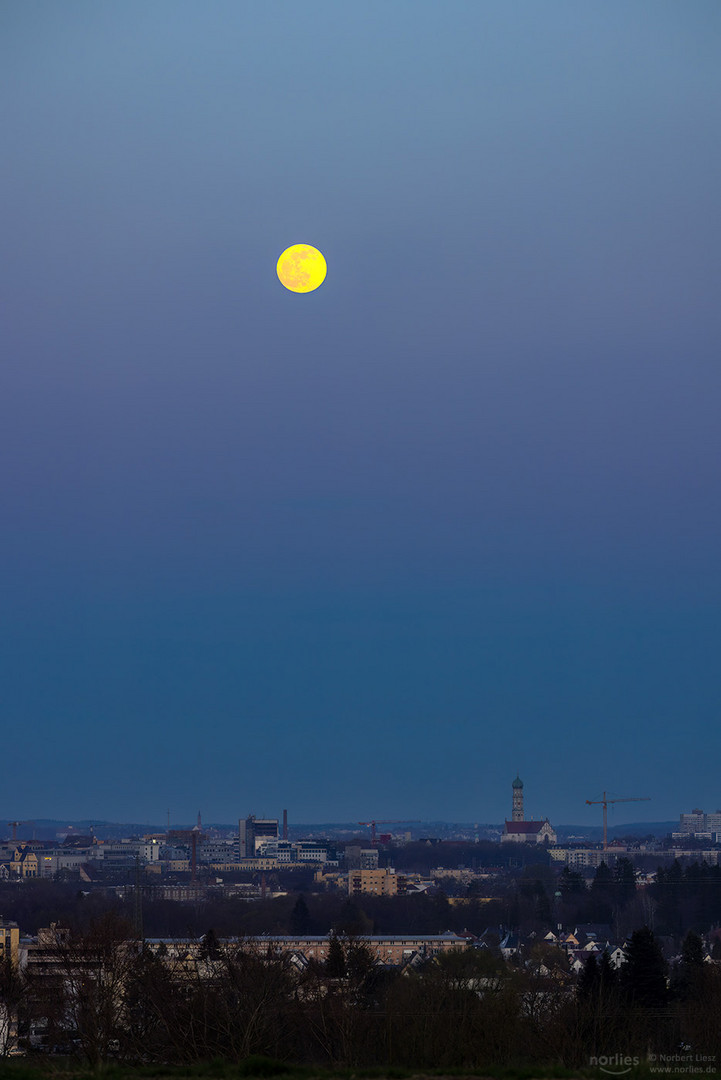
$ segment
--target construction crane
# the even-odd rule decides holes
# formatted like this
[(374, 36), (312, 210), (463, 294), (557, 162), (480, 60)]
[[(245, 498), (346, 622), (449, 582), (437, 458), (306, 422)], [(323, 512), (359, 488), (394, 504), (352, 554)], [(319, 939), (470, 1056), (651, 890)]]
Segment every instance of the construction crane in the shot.
[[(11, 821), (6, 824), (12, 827), (12, 842), (15, 843), (17, 842), (17, 830), (19, 826), (26, 825), (35, 825), (35, 821)], [(33, 834), (33, 840), (34, 838), (34, 832)]]
[(383, 820), (375, 820), (364, 822), (358, 822), (359, 825), (369, 827), (371, 828), (371, 844), (375, 847), (376, 841), (376, 826), (379, 824), (396, 824), (417, 823), (419, 819), (385, 819)]
[(603, 850), (608, 851), (607, 832), (607, 808), (609, 803), (615, 803), (637, 801), (650, 801), (650, 797), (630, 797), (608, 798), (604, 790), (602, 799), (596, 800), (585, 800), (587, 805), (603, 805)]

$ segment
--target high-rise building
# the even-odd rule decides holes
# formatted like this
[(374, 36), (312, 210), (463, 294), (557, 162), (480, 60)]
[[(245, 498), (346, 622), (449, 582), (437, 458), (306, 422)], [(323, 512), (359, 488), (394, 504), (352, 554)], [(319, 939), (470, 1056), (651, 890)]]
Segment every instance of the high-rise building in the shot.
[(718, 810), (713, 813), (707, 813), (696, 807), (691, 813), (681, 813), (680, 818), (679, 833), (682, 834), (692, 835), (703, 832), (715, 832), (721, 830), (721, 811)]
[(244, 820), (239, 820), (239, 842), (241, 859), (256, 857), (257, 849), (263, 844), (271, 840), (278, 841), (278, 819), (258, 819), (252, 814)]

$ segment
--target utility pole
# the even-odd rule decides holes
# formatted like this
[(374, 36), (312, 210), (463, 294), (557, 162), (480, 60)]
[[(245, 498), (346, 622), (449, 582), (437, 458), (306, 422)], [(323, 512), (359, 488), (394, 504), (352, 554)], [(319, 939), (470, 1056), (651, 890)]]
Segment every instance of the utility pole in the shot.
[(140, 942), (144, 940), (143, 923), (142, 892), (140, 866), (140, 856), (136, 853), (135, 862), (135, 877), (134, 900), (134, 921), (136, 933)]

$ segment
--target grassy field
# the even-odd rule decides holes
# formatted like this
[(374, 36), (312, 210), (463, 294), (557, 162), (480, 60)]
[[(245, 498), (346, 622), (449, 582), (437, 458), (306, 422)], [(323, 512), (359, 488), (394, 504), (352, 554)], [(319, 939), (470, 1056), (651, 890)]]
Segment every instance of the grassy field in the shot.
[[(99, 1075), (105, 1080), (231, 1080), (427, 1080), (446, 1078), (453, 1080), (549, 1080), (602, 1080), (606, 1077), (622, 1074), (595, 1068), (569, 1070), (562, 1068), (501, 1068), (476, 1072), (472, 1070), (453, 1070), (416, 1072), (396, 1068), (359, 1070), (347, 1069), (324, 1070), (310, 1067), (295, 1066), (265, 1058), (254, 1057), (235, 1064), (218, 1060), (186, 1066), (143, 1065), (135, 1066), (115, 1062), (107, 1064), (99, 1073), (76, 1061), (58, 1058), (29, 1058), (0, 1061), (0, 1078), (11, 1080), (96, 1080)], [(660, 1074), (652, 1073), (647, 1065), (643, 1064), (623, 1074), (624, 1080), (655, 1080)], [(662, 1074), (668, 1080), (688, 1078), (689, 1072), (682, 1068), (676, 1073), (671, 1072)], [(704, 1080), (721, 1077), (721, 1072), (704, 1073)]]

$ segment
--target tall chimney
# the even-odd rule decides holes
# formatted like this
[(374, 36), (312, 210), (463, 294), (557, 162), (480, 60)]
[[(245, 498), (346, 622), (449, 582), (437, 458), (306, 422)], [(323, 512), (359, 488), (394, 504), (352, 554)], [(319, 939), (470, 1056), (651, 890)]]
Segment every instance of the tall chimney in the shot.
[(283, 824), (282, 839), (287, 842), (288, 839), (288, 814), (287, 809), (283, 809)]

